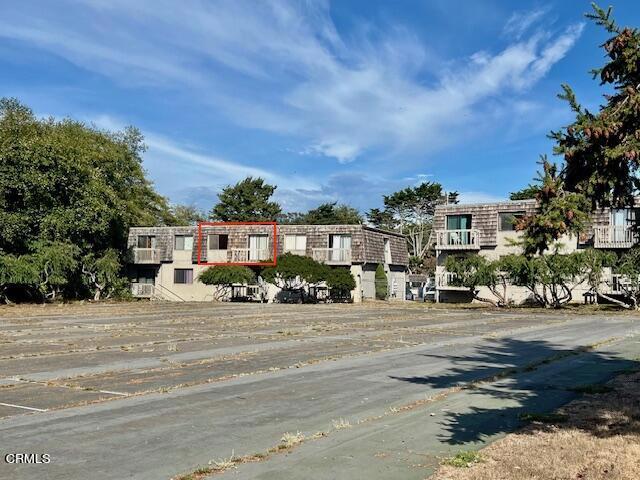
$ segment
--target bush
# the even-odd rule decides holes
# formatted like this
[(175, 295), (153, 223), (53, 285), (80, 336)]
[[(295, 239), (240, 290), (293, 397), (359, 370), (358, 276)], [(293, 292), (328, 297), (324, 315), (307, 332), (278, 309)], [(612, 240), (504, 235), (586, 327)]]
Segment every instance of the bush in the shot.
[(255, 281), (255, 274), (252, 270), (245, 266), (235, 265), (223, 265), (210, 267), (202, 272), (197, 279), (205, 285), (214, 285), (218, 287), (215, 293), (216, 300), (219, 300), (230, 295), (232, 284), (247, 284)]
[(375, 274), (375, 291), (376, 299), (383, 300), (387, 298), (388, 290), (388, 280), (382, 264), (378, 264)]

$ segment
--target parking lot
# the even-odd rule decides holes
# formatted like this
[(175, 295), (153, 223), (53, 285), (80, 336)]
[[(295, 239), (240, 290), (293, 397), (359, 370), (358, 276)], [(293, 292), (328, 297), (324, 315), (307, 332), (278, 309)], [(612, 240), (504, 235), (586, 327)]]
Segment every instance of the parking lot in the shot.
[[(275, 455), (262, 455), (223, 474), (243, 478), (381, 478), (423, 478), (436, 468), (438, 458), (462, 444), (486, 442), (518, 426), (514, 420), (495, 422), (498, 409), (551, 408), (569, 400), (573, 394), (559, 387), (551, 396), (527, 385), (582, 383), (608, 378), (638, 358), (639, 317), (625, 314), (588, 314), (527, 310), (498, 311), (427, 308), (424, 304), (292, 305), (132, 303), (122, 304), (4, 307), (0, 311), (0, 434), (3, 452), (47, 453), (53, 458), (49, 465), (0, 465), (0, 478), (167, 478), (190, 472), (214, 459), (258, 454), (277, 446), (284, 432), (301, 432), (306, 440), (297, 448)], [(469, 393), (459, 387), (480, 381), (505, 392), (520, 391), (520, 396)], [(482, 404), (490, 412), (461, 429), (460, 413)]]

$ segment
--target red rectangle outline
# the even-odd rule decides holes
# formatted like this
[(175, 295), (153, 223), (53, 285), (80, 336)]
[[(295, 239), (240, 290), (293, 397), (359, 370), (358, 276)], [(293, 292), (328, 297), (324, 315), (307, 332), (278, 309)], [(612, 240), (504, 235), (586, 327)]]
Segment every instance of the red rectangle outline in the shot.
[[(208, 266), (229, 265), (256, 266), (277, 266), (277, 222), (251, 222), (231, 221), (229, 222), (198, 222), (197, 260), (198, 265)], [(241, 226), (244, 225), (273, 225), (273, 262), (201, 262), (202, 226)]]

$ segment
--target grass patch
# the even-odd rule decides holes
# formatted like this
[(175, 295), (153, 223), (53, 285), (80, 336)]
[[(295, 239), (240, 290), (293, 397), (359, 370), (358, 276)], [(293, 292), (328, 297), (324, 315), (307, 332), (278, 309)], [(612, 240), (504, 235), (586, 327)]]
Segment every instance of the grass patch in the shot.
[(563, 414), (555, 413), (523, 413), (518, 416), (520, 420), (527, 422), (536, 422), (553, 424), (556, 423), (562, 423), (568, 421), (568, 416)]
[(580, 385), (569, 388), (568, 390), (576, 393), (587, 394), (602, 394), (611, 392), (613, 389), (612, 387), (604, 384), (587, 384), (585, 385)]
[(302, 433), (298, 431), (298, 432), (294, 434), (289, 432), (284, 433), (281, 439), (280, 444), (280, 448), (291, 448), (303, 442), (305, 437)]
[(348, 428), (352, 427), (349, 421), (342, 418), (341, 418), (337, 420), (333, 420), (332, 422), (334, 429), (339, 430)]
[(469, 450), (470, 451), (459, 451), (455, 456), (447, 458), (442, 462), (443, 464), (459, 468), (469, 468), (471, 465), (482, 462), (482, 457), (478, 452)]

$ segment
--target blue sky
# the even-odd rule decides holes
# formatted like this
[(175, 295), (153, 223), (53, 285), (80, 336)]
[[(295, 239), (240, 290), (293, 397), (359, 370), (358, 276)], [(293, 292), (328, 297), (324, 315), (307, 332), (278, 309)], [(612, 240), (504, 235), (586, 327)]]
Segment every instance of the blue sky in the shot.
[[(599, 46), (607, 36), (582, 15), (590, 9), (588, 1), (553, 2), (469, 0), (377, 1), (178, 1), (152, 0), (34, 1), (24, 0), (0, 5), (0, 95), (18, 97), (39, 115), (70, 116), (110, 130), (133, 124), (142, 130), (148, 146), (143, 162), (158, 190), (175, 202), (194, 203), (208, 210), (220, 188), (250, 175), (261, 176), (278, 186), (276, 197), (288, 211), (304, 210), (326, 201), (347, 202), (362, 210), (381, 205), (381, 195), (425, 180), (441, 182), (448, 190), (458, 190), (465, 202), (506, 198), (509, 192), (527, 184), (535, 173), (538, 155), (552, 151), (546, 133), (572, 120), (566, 105), (555, 98), (563, 82), (573, 85), (582, 103), (595, 109), (601, 100), (601, 89), (587, 72), (604, 61)], [(616, 1), (613, 12), (620, 23), (640, 26), (640, 6), (634, 1)]]

